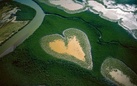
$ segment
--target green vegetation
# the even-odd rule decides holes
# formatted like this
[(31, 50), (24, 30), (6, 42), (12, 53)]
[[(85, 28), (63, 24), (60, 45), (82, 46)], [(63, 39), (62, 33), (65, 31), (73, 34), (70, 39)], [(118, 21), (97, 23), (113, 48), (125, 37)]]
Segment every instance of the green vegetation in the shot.
[(121, 86), (121, 83), (119, 83), (112, 78), (110, 74), (109, 74), (112, 70), (117, 69), (121, 71), (127, 76), (129, 76), (127, 77), (131, 79), (130, 80), (133, 84), (137, 85), (137, 75), (128, 67), (122, 62), (116, 59), (112, 58), (107, 58), (102, 64), (101, 68), (101, 72), (103, 76), (114, 82), (119, 84)]
[[(26, 6), (17, 2), (11, 1), (13, 2), (9, 1), (11, 2), (1, 2), (0, 5), (0, 9), (4, 8), (3, 7), (3, 6), (7, 6), (11, 5), (13, 7), (18, 7), (18, 8), (22, 10), (20, 11), (18, 11), (16, 15), (17, 17), (17, 21), (33, 20), (31, 19), (33, 19), (36, 13), (36, 11), (30, 7), (28, 6)], [(9, 0), (7, 0), (7, 1), (8, 1)], [(0, 13), (0, 15), (1, 15), (1, 14)]]
[(19, 21), (32, 20), (33, 19), (36, 13), (36, 11), (30, 7), (28, 6), (26, 6), (22, 4), (16, 3), (18, 2), (13, 2), (13, 6), (14, 5), (20, 8), (21, 10), (22, 11), (18, 11), (16, 15), (17, 17), (17, 21)]
[[(0, 64), (0, 68), (5, 72), (1, 73), (0, 74), (1, 78), (1, 83), (7, 81), (9, 82), (6, 84), (15, 84), (15, 83), (19, 85), (26, 84), (28, 85), (33, 84), (33, 85), (44, 84), (51, 86), (61, 85), (62, 86), (88, 86), (92, 85), (97, 86), (104, 86), (108, 85), (103, 81), (102, 77), (101, 79), (97, 77), (94, 76), (91, 71), (86, 70), (75, 64), (74, 63), (58, 59), (46, 53), (45, 52), (41, 47), (40, 44), (40, 39), (46, 35), (56, 34), (57, 33), (62, 34), (62, 33), (65, 29), (70, 28), (72, 27), (81, 29), (84, 32), (89, 32), (88, 35), (90, 35), (90, 41), (95, 39), (96, 35), (93, 28), (89, 29), (88, 30), (89, 27), (82, 21), (71, 19), (62, 18), (54, 15), (49, 15), (45, 17), (45, 18), (42, 25), (37, 30), (33, 35), (22, 44), (12, 53), (2, 58)], [(11, 78), (11, 80), (7, 80), (10, 78), (9, 77), (3, 77), (10, 73), (12, 75)], [(6, 78), (4, 79), (2, 77)]]
[[(16, 2), (2, 2), (1, 4), (0, 2), (1, 7), (0, 8), (0, 45), (2, 45), (6, 41), (20, 30), (26, 25), (28, 24), (26, 23), (30, 23), (28, 22), (33, 19), (36, 13), (35, 10), (27, 6), (25, 6)], [(18, 10), (16, 14), (16, 12), (14, 13), (15, 10)], [(12, 10), (13, 12), (10, 11)], [(16, 21), (13, 21), (14, 20)], [(20, 22), (17, 22), (18, 21)]]
[[(48, 86), (105, 86), (109, 86), (114, 85), (111, 83), (106, 81), (100, 72), (100, 68), (103, 62), (106, 58), (110, 56), (118, 59), (122, 61), (123, 62), (136, 73), (137, 73), (137, 69), (135, 65), (137, 65), (136, 59), (137, 55), (137, 41), (126, 31), (116, 23), (110, 22), (99, 17), (99, 16), (87, 11), (81, 13), (73, 14), (68, 14), (61, 10), (56, 8), (57, 7), (52, 7), (37, 1), (37, 2), (42, 8), (47, 15), (46, 16), (42, 24), (33, 35), (28, 38), (25, 42), (18, 47), (17, 47), (15, 51), (8, 55), (4, 57), (0, 60), (0, 81), (2, 85), (8, 84), (19, 85), (37, 85), (44, 84)], [(93, 70), (87, 70), (71, 62), (65, 61), (52, 56), (48, 54), (41, 48), (40, 43), (40, 39), (45, 36), (47, 35), (56, 34), (62, 34), (63, 31), (68, 28), (75, 28), (79, 29), (84, 32), (88, 36), (91, 46), (91, 50), (93, 62)]]
[(19, 22), (13, 23), (15, 22), (10, 22), (7, 24), (6, 24), (0, 28), (0, 45), (1, 45), (12, 36), (17, 33), (20, 29), (28, 23), (28, 21), (23, 21), (25, 22)]
[[(60, 35), (58, 34), (53, 34), (46, 36), (42, 37), (41, 42), (42, 43), (40, 43), (43, 49), (49, 54), (53, 55), (55, 57), (66, 60), (76, 63), (82, 67), (88, 69), (90, 69), (91, 70), (93, 65), (92, 66), (92, 62), (93, 64), (91, 55), (90, 49), (91, 50), (90, 44), (86, 35), (86, 34), (77, 29), (72, 28), (70, 29), (71, 28), (67, 29), (64, 31), (63, 32), (63, 38), (61, 34)], [(65, 44), (69, 43), (68, 42), (68, 38), (71, 38), (72, 36), (76, 36), (77, 40), (79, 40), (80, 46), (81, 46), (83, 51), (84, 51), (85, 55), (85, 60), (86, 58), (85, 62), (82, 61), (77, 59), (74, 57), (70, 55), (62, 54), (54, 52), (53, 52), (49, 46), (49, 43), (55, 40), (59, 40), (58, 39), (65, 41)]]
[[(95, 75), (99, 69), (97, 68), (100, 68), (101, 64), (106, 57), (111, 56), (119, 59), (125, 63), (132, 69), (137, 73), (137, 70), (135, 66), (133, 66), (133, 64), (137, 65), (136, 61), (137, 53), (136, 55), (137, 49), (137, 40), (134, 39), (131, 34), (130, 34), (124, 29), (118, 25), (118, 23), (108, 21), (101, 18), (99, 16), (88, 11), (83, 12), (75, 14), (68, 14), (63, 11), (64, 10), (57, 9), (54, 7), (49, 6), (43, 3), (41, 3), (36, 0), (35, 0), (42, 8), (46, 14), (48, 14), (55, 15), (60, 17), (65, 18), (68, 20), (72, 20), (75, 21), (80, 22), (80, 21), (88, 27), (88, 31), (82, 30), (83, 31), (86, 33), (90, 41), (92, 49), (93, 62), (97, 67), (94, 69), (97, 70), (93, 72), (95, 72)], [(59, 25), (59, 28), (61, 28), (64, 26), (69, 25), (67, 24), (65, 25), (63, 24)], [(89, 33), (93, 34), (94, 32), (93, 38)], [(57, 20), (53, 18), (53, 22), (55, 20)], [(77, 27), (77, 26), (78, 25), (74, 26)], [(83, 27), (78, 28), (79, 29)], [(51, 22), (50, 24), (52, 24)], [(56, 25), (55, 23), (54, 25)]]

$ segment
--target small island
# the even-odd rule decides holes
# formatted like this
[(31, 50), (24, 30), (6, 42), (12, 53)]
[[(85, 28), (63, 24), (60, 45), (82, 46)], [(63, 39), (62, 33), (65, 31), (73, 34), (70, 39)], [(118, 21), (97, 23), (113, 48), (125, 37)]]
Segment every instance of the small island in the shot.
[(87, 69), (92, 69), (93, 65), (91, 54), (91, 48), (88, 38), (85, 33), (77, 29), (71, 28), (64, 30), (63, 35), (64, 36), (57, 34), (48, 35), (43, 37), (42, 36), (41, 42), (41, 44), (40, 42), (42, 48), (49, 54), (53, 55), (55, 57), (76, 63), (81, 66)]

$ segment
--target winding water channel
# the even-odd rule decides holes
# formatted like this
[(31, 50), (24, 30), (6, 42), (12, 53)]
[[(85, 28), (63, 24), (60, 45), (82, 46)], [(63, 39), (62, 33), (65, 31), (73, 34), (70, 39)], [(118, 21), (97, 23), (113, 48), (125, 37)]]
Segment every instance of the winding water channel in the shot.
[(30, 0), (13, 0), (16, 1), (20, 3), (24, 4), (31, 7), (36, 10), (36, 14), (35, 16), (29, 24), (27, 25), (21, 30), (16, 34), (13, 36), (1, 46), (0, 47), (0, 57), (2, 57), (7, 54), (11, 52), (19, 45), (31, 35), (32, 35), (35, 30), (41, 25), (45, 16), (45, 14), (42, 9), (41, 9), (39, 5), (37, 5), (34, 1)]

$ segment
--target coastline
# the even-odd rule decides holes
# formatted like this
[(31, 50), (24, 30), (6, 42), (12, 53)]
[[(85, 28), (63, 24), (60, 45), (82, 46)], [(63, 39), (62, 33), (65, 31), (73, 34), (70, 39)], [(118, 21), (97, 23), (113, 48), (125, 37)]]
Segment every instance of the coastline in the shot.
[[(128, 16), (133, 14), (133, 12), (129, 13), (131, 12), (127, 12), (118, 7), (116, 8), (107, 8), (103, 5), (102, 4), (97, 2), (98, 1), (94, 1), (90, 0), (91, 2), (87, 4), (90, 4), (88, 5), (89, 9), (89, 11), (95, 14), (99, 14), (100, 17), (109, 21), (114, 22), (118, 22), (118, 26), (119, 25), (124, 29), (130, 33), (133, 37), (133, 38), (137, 39), (137, 37), (133, 34), (135, 33), (131, 31), (133, 30), (137, 30), (137, 29), (133, 27), (137, 27), (137, 25), (129, 26), (126, 24), (125, 24), (124, 25), (124, 21), (126, 21), (125, 23), (126, 23), (128, 22), (127, 21), (127, 19), (124, 20), (125, 17), (126, 19), (126, 15), (128, 15)], [(115, 19), (111, 19), (106, 16), (107, 14), (106, 15), (104, 14), (106, 10), (106, 12), (108, 12), (110, 11), (108, 10), (112, 11), (110, 10), (114, 11), (112, 10), (116, 11), (120, 10), (121, 12), (125, 13), (125, 15), (120, 17), (118, 16), (120, 18)], [(104, 12), (103, 10), (101, 11), (95, 9), (97, 8), (94, 9), (95, 4), (96, 4), (103, 7), (104, 9)], [(93, 2), (95, 3), (93, 7), (91, 3), (91, 6), (90, 3)]]

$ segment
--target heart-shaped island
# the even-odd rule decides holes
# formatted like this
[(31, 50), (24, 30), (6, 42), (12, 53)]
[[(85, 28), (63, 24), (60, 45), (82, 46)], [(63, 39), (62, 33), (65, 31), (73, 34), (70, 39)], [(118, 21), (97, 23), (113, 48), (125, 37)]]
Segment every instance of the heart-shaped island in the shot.
[(40, 44), (41, 42), (41, 47), (43, 48), (45, 52), (55, 57), (69, 61), (73, 62), (87, 69), (90, 69), (91, 70), (93, 66), (92, 58), (91, 53), (91, 48), (90, 43), (86, 34), (83, 32), (77, 29), (72, 28), (64, 30), (63, 35), (64, 36), (57, 34), (48, 35), (43, 37), (42, 37), (41, 41)]

